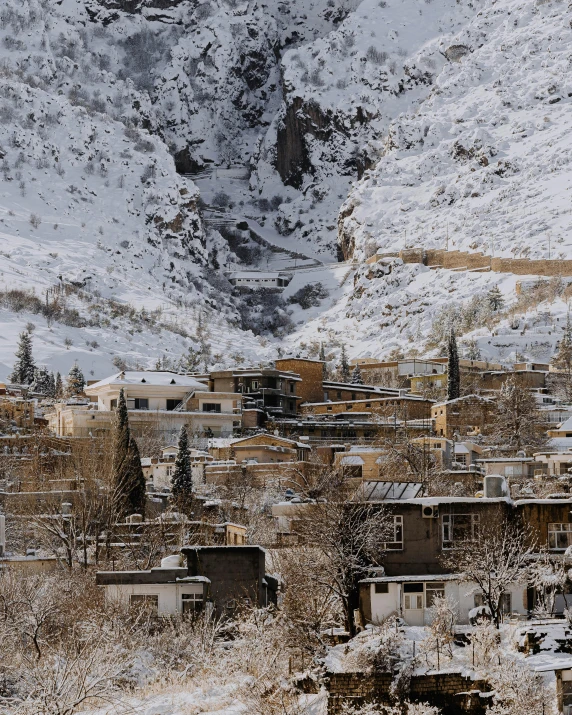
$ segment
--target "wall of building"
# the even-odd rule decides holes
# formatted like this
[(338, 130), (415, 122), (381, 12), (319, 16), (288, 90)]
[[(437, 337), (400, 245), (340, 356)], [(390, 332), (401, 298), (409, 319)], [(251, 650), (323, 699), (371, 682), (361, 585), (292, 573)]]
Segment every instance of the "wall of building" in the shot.
[(422, 507), (426, 502), (391, 502), (391, 509), (394, 514), (403, 516), (403, 549), (398, 551), (387, 551), (384, 557), (384, 566), (388, 576), (439, 574), (444, 572), (440, 559), (443, 552), (442, 543), (443, 516), (447, 514), (479, 514), (481, 525), (500, 520), (508, 513), (509, 507), (505, 500), (487, 500), (483, 499), (466, 501), (443, 499), (438, 505), (439, 514), (438, 518), (423, 518)]
[(235, 603), (248, 598), (256, 605), (263, 607), (267, 604), (267, 593), (263, 583), (265, 572), (265, 552), (257, 546), (235, 546), (231, 548), (221, 547), (184, 548), (183, 552), (187, 559), (189, 576), (205, 576), (211, 581), (210, 592), (215, 604), (215, 609), (218, 614), (222, 614), (225, 610), (233, 607)]
[(323, 400), (323, 389), (322, 385), (323, 373), (323, 363), (320, 361), (306, 360), (295, 358), (283, 358), (275, 360), (275, 365), (278, 370), (296, 373), (302, 378), (302, 382), (297, 384), (296, 393), (298, 396), (302, 397), (304, 402), (318, 402)]
[(204, 588), (206, 584), (200, 583), (181, 584), (173, 583), (171, 584), (113, 584), (105, 586), (105, 598), (109, 601), (122, 603), (128, 607), (131, 595), (158, 595), (158, 615), (173, 615), (182, 612), (182, 594), (203, 594)]

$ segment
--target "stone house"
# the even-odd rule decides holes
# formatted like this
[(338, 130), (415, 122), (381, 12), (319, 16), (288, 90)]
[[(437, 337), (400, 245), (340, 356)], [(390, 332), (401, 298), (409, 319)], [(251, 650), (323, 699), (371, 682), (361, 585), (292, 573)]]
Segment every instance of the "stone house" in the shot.
[(431, 407), (431, 415), (434, 422), (434, 428), (436, 436), (444, 436), (451, 440), (455, 437), (472, 436), (489, 433), (496, 412), (494, 402), (489, 399), (475, 395), (467, 395), (456, 399), (436, 404)]

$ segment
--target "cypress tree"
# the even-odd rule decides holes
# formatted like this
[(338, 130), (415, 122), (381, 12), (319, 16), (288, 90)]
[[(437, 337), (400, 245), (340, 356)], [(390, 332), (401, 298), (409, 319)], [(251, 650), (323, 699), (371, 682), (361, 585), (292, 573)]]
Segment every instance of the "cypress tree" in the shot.
[(67, 379), (67, 392), (68, 396), (72, 397), (82, 393), (85, 385), (85, 379), (83, 374), (76, 362), (70, 370)]
[(327, 381), (328, 375), (328, 367), (325, 352), (324, 344), (322, 342), (320, 345), (319, 359), (322, 361), (322, 379)]
[(351, 380), (353, 384), (363, 384), (363, 380), (360, 367), (359, 364), (356, 364), (353, 371)]
[(350, 374), (349, 365), (346, 352), (345, 345), (342, 345), (341, 358), (340, 367), (340, 371), (341, 381), (346, 383), (350, 383)]
[(181, 503), (183, 507), (192, 499), (192, 474), (187, 429), (183, 424), (180, 431), (178, 443), (178, 451), (175, 463), (175, 468), (171, 480), (171, 487), (173, 499)]
[(60, 372), (57, 372), (55, 379), (55, 398), (59, 398), (63, 397), (63, 389), (62, 380)]
[(34, 380), (36, 366), (35, 365), (32, 353), (32, 338), (29, 332), (24, 331), (20, 333), (18, 346), (16, 354), (16, 361), (10, 378), (13, 383), (24, 385), (30, 385)]
[(447, 347), (448, 363), (447, 397), (448, 400), (457, 399), (460, 395), (460, 379), (459, 362), (455, 331), (451, 329), (449, 336)]
[(56, 380), (53, 371), (52, 371), (49, 376), (49, 389), (48, 396), (54, 399), (57, 395), (56, 390)]
[(138, 513), (144, 515), (145, 505), (145, 482), (138, 447), (130, 432), (127, 407), (123, 388), (121, 389), (119, 397), (115, 421), (112, 471), (113, 503), (115, 513), (117, 517), (123, 517), (133, 513)]

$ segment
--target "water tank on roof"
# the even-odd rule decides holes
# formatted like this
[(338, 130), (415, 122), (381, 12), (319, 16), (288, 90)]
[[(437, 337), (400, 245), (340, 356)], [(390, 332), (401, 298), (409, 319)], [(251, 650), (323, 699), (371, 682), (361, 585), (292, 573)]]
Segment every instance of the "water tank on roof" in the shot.
[(484, 477), (484, 498), (500, 498), (506, 496), (508, 492), (506, 480), (502, 475), (488, 475)]
[(161, 561), (161, 568), (178, 568), (182, 566), (182, 554), (177, 554), (165, 557)]

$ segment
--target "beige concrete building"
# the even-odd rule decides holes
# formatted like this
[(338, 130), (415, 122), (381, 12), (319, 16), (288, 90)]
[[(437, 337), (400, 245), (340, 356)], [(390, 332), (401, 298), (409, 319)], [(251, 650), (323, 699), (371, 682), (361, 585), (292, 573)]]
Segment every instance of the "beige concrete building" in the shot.
[(93, 436), (111, 430), (120, 392), (123, 388), (129, 413), (130, 427), (136, 436), (154, 435), (166, 442), (172, 442), (184, 424), (192, 434), (203, 436), (229, 436), (241, 427), (241, 395), (233, 392), (210, 392), (208, 386), (195, 378), (170, 372), (124, 371), (87, 387), (84, 392), (93, 401), (89, 406), (56, 404), (53, 411), (46, 415), (49, 429), (58, 436), (84, 437)]

